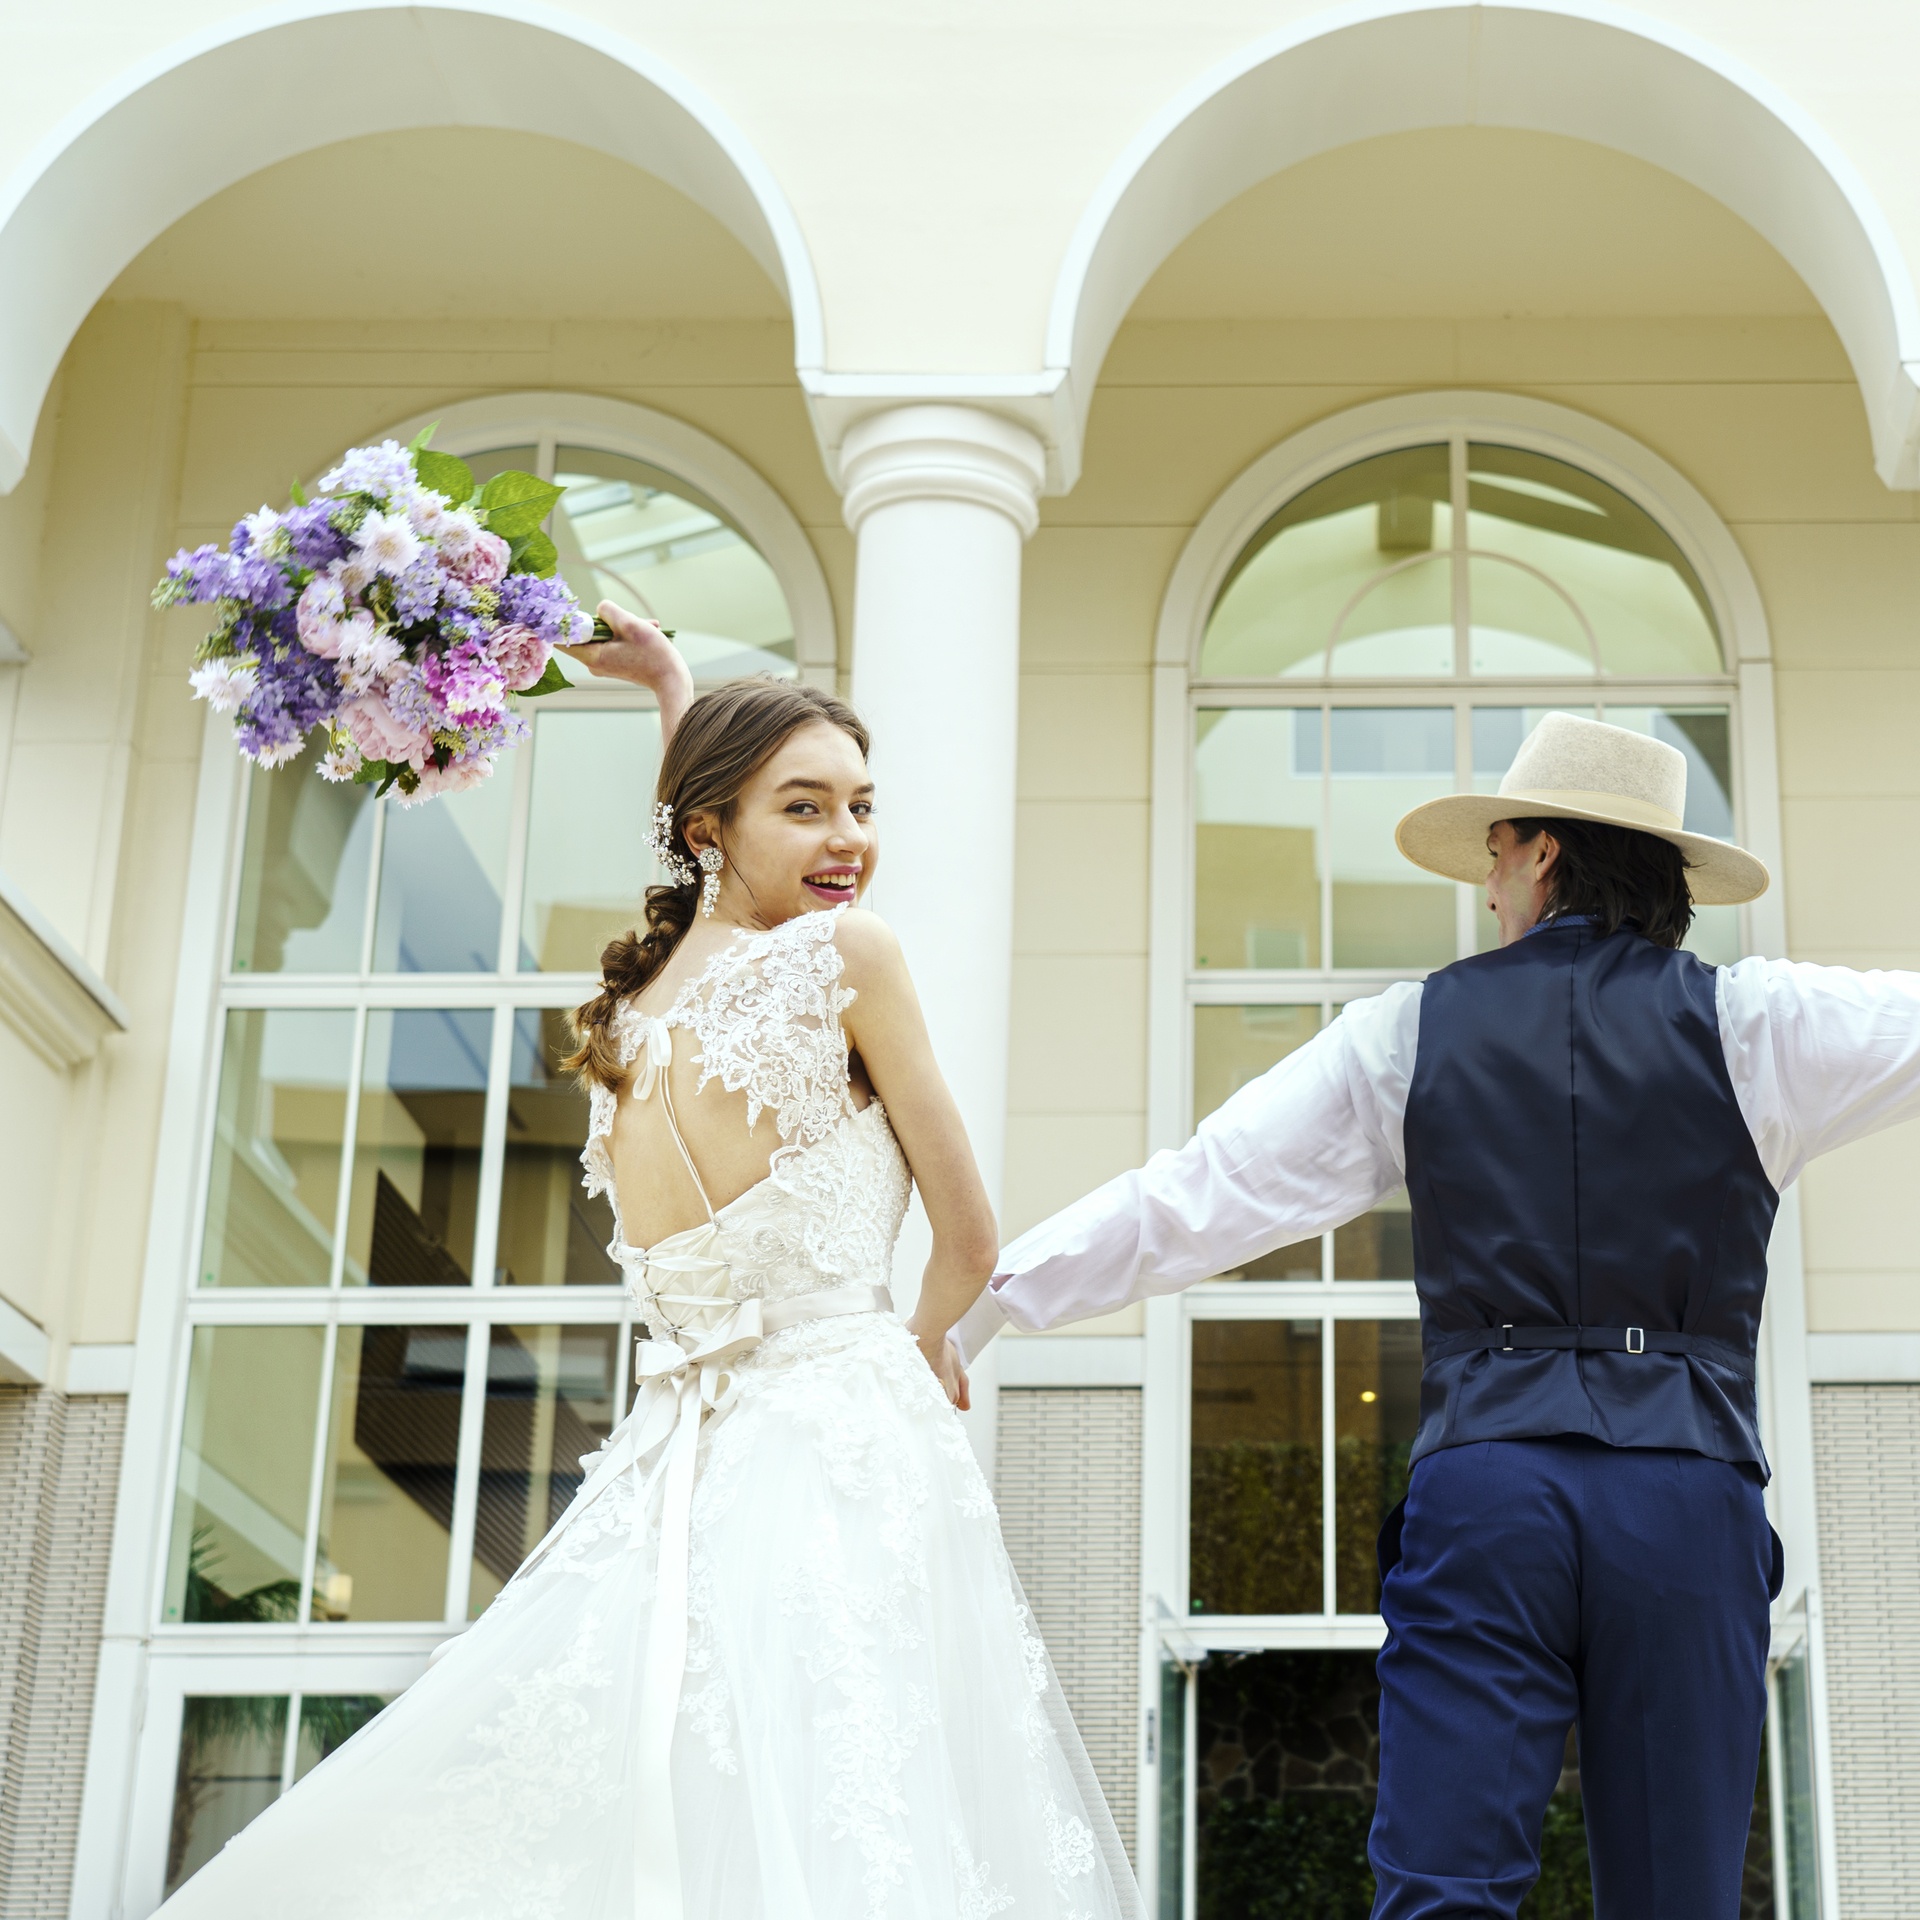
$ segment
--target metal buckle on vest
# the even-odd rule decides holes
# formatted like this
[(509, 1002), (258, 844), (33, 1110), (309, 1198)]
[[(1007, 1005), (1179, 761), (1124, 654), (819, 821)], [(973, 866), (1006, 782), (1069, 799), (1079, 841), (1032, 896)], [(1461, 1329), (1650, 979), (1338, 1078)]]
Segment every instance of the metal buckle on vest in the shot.
[(1645, 1332), (1643, 1328), (1630, 1326), (1626, 1330), (1626, 1351), (1630, 1354), (1643, 1354), (1645, 1350)]
[(1503, 1323), (1501, 1329), (1505, 1339), (1501, 1351), (1510, 1352), (1514, 1351), (1510, 1336), (1513, 1330), (1513, 1323)]

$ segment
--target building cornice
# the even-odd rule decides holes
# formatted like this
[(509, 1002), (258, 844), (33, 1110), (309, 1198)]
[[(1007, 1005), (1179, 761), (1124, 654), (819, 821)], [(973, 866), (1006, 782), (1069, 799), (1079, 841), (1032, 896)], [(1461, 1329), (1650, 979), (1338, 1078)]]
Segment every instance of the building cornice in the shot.
[(75, 951), (13, 881), (0, 872), (0, 1016), (41, 1059), (58, 1070), (68, 1070), (94, 1057), (107, 1034), (128, 1029), (129, 1018), (124, 1004)]

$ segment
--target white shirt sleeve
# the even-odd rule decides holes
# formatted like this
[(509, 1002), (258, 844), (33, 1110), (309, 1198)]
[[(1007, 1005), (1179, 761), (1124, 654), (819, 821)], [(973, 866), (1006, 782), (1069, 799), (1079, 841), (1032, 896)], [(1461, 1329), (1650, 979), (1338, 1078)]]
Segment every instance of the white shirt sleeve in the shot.
[(1782, 1190), (1818, 1155), (1920, 1114), (1920, 972), (1855, 970), (1754, 957), (1718, 970), (1717, 1016), (1733, 1089), (1770, 1181)]
[(1031, 1331), (1103, 1313), (1149, 1295), (1169, 1292), (1228, 1271), (1265, 1252), (1346, 1223), (1390, 1193), (1404, 1178), (1403, 1123), (1416, 1050), (1421, 988), (1410, 981), (1348, 1006), (1329, 1027), (1207, 1116), (1185, 1148), (1161, 1153), (1023, 1235), (1003, 1252), (987, 1297), (958, 1330), (963, 1351), (974, 1355), (1001, 1317)]

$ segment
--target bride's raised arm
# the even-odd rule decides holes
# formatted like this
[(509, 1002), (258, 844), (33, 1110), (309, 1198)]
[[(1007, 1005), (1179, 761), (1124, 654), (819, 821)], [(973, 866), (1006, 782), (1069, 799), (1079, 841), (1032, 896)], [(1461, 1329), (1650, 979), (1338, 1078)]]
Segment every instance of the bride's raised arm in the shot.
[(885, 1109), (921, 1194), (933, 1233), (933, 1250), (923, 1278), (919, 1300), (906, 1325), (957, 1406), (968, 1407), (965, 1378), (947, 1335), (981, 1293), (999, 1252), (993, 1212), (957, 1106), (936, 1061), (922, 1011), (898, 940), (884, 922), (867, 910), (845, 909), (835, 936), (844, 964), (842, 984), (856, 994), (841, 1019), (850, 1041)]
[(604, 599), (596, 610), (597, 618), (612, 630), (613, 638), (560, 648), (598, 677), (618, 679), (646, 687), (654, 693), (660, 714), (662, 751), (694, 697), (694, 682), (688, 664), (656, 620), (636, 615)]

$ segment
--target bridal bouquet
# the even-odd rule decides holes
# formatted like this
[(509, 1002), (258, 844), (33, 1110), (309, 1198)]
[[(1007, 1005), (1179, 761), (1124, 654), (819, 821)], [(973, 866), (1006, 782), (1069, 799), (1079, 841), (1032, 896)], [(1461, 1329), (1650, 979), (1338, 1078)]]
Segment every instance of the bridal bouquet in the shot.
[(226, 553), (209, 544), (175, 554), (154, 594), (155, 604), (210, 603), (218, 622), (200, 646), (189, 684), (219, 711), (235, 715), (241, 753), (266, 768), (297, 758), (311, 729), (327, 729), (322, 776), (397, 788), (403, 805), (471, 787), (492, 773), (495, 754), (527, 737), (528, 723), (507, 705), (508, 694), (543, 695), (567, 684), (551, 654), (556, 644), (589, 640), (594, 624), (556, 573), (557, 550), (541, 526), (563, 490), (524, 472), (503, 472), (479, 487), (464, 461), (428, 449), (431, 427), (409, 448), (390, 440), (351, 451), (320, 481), (321, 497), (309, 501), (299, 489), (284, 512), (265, 507), (238, 522)]

